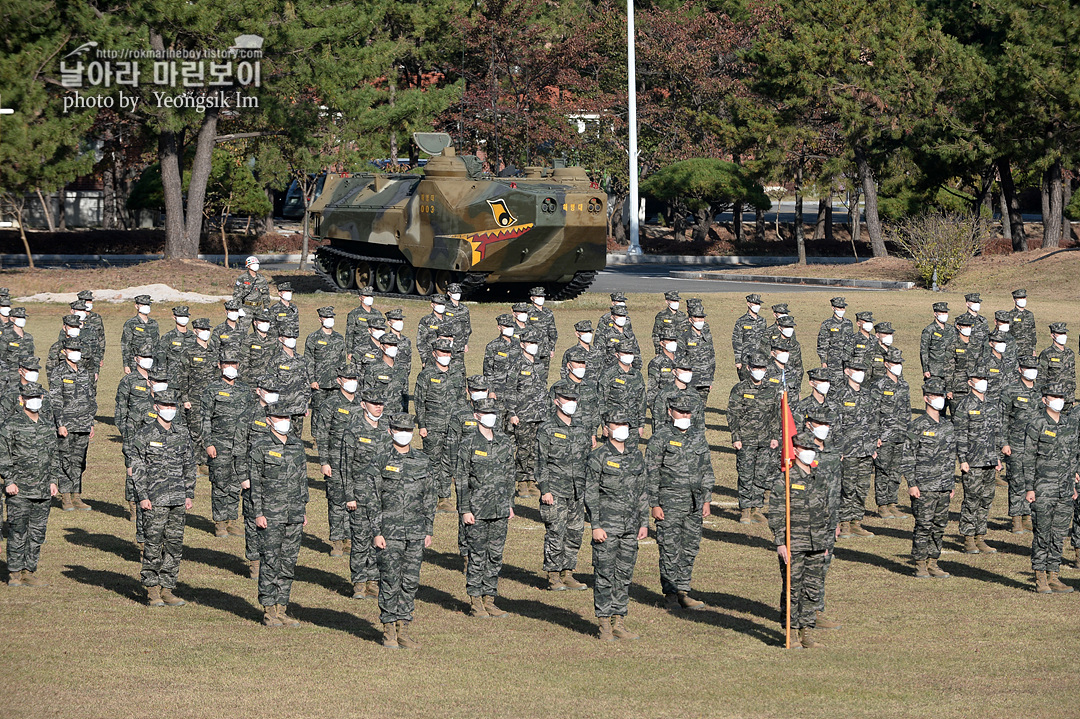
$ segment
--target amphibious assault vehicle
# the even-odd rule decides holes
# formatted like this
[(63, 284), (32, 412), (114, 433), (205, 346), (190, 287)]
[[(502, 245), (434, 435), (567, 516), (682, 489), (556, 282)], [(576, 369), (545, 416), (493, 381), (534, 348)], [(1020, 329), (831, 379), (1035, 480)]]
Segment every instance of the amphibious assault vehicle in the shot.
[(606, 263), (607, 198), (580, 167), (526, 167), (522, 177), (496, 177), (482, 174), (480, 162), (473, 156), (458, 156), (447, 134), (428, 133), (416, 135), (418, 145), (432, 156), (421, 174), (365, 173), (328, 175), (322, 192), (311, 208), (317, 236), (328, 242), (315, 252), (315, 270), (337, 290), (345, 291), (371, 284), (379, 293), (424, 296), (445, 291), (447, 284), (458, 281), (466, 295), (478, 299), (488, 290), (506, 290), (515, 295), (542, 284), (552, 299), (569, 299), (583, 292)]

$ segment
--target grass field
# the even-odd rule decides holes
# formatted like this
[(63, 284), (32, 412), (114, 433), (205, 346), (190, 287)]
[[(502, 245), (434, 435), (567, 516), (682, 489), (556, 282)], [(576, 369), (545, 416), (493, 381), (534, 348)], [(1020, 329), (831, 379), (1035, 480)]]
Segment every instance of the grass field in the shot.
[[(545, 593), (541, 562), (542, 534), (536, 500), (519, 501), (507, 542), (499, 602), (512, 616), (488, 621), (469, 619), (453, 515), (437, 515), (433, 547), (425, 555), (414, 630), (420, 652), (381, 649), (376, 602), (350, 599), (347, 560), (328, 557), (325, 494), (315, 463), (309, 464), (311, 503), (292, 596), (299, 630), (262, 628), (254, 580), (247, 579), (240, 538), (214, 539), (205, 477), (188, 521), (178, 595), (190, 603), (183, 608), (146, 608), (132, 526), (124, 517), (121, 449), (112, 422), (113, 394), (119, 378), (118, 337), (132, 307), (101, 304), (110, 344), (100, 388), (98, 432), (91, 446), (83, 493), (94, 512), (53, 512), (39, 571), (52, 585), (42, 589), (0, 587), (0, 666), (5, 667), (0, 714), (5, 717), (321, 717), (325, 716), (556, 717), (1051, 717), (1076, 715), (1074, 688), (1079, 594), (1043, 597), (1032, 592), (1027, 538), (1006, 532), (1005, 498), (1000, 490), (991, 512), (990, 542), (1000, 553), (970, 557), (957, 552), (958, 490), (941, 566), (954, 576), (943, 580), (915, 580), (908, 559), (912, 520), (866, 522), (877, 537), (840, 542), (828, 581), (829, 615), (844, 623), (840, 630), (820, 633), (829, 646), (821, 651), (784, 652), (780, 627), (778, 563), (766, 528), (737, 524), (734, 462), (723, 408), (734, 377), (729, 339), (732, 320), (745, 309), (741, 295), (704, 295), (717, 346), (719, 370), (706, 419), (718, 484), (695, 574), (695, 595), (707, 603), (706, 611), (672, 615), (661, 609), (656, 546), (651, 536), (640, 549), (627, 623), (642, 639), (607, 647), (596, 641), (591, 592)], [(847, 292), (850, 315), (865, 307), (897, 327), (897, 344), (910, 360), (908, 377), (917, 377), (918, 334), (930, 316), (930, 292)], [(807, 362), (812, 362), (817, 325), (828, 313), (828, 293), (767, 293), (764, 303), (787, 302), (797, 320)], [(1044, 346), (1050, 320), (1075, 320), (1080, 310), (1076, 292), (1031, 295)], [(557, 355), (570, 343), (574, 321), (600, 316), (608, 297), (589, 294), (555, 308), (561, 335)], [(469, 374), (478, 371), (500, 306), (472, 306), (474, 337), (468, 357)], [(29, 326), (42, 356), (55, 338), (64, 306), (31, 306)], [(631, 315), (647, 346), (652, 317), (662, 304), (660, 297), (631, 295)], [(314, 308), (332, 302), (344, 311), (355, 301), (343, 296), (301, 295), (302, 335), (316, 328)], [(1010, 305), (1008, 284), (984, 289), (984, 315)], [(16, 296), (30, 292), (15, 273), (1, 277)], [(581, 553), (578, 576), (592, 583), (588, 544)], [(402, 303), (413, 329), (427, 304)], [(1077, 570), (1064, 569), (1065, 582), (1080, 587)], [(963, 306), (962, 295), (944, 294), (955, 309)], [(170, 319), (166, 305), (153, 313), (163, 323)], [(72, 283), (57, 272), (50, 288)], [(205, 311), (217, 322), (222, 309), (207, 305)], [(913, 379), (913, 401), (922, 402)]]

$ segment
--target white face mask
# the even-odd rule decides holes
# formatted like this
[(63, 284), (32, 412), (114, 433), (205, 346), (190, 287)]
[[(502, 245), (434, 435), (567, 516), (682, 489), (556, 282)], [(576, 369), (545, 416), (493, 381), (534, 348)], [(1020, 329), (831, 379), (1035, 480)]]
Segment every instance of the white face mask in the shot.
[(766, 373), (765, 369), (756, 368), (752, 368), (750, 371), (751, 377), (756, 381), (761, 381), (764, 377)]
[(236, 379), (238, 376), (238, 368), (233, 365), (226, 365), (222, 370), (222, 376), (227, 379), (232, 380)]
[(441, 314), (445, 313), (445, 304), (434, 304), (433, 307), (433, 313), (442, 315)]
[(162, 407), (158, 409), (158, 416), (165, 422), (171, 422), (175, 417), (177, 413), (177, 407)]
[(981, 307), (981, 303), (972, 303), (968, 305), (970, 309), (973, 313), (977, 313), (980, 311)]
[(276, 432), (283, 435), (287, 434), (291, 428), (291, 418), (280, 418), (278, 419), (271, 419), (272, 426)]
[(983, 379), (979, 379), (974, 382), (972, 386), (973, 390), (981, 394), (985, 393), (987, 389), (988, 385), (987, 380)]
[(342, 384), (342, 389), (346, 392), (351, 394), (356, 392), (358, 387), (358, 380), (354, 379), (345, 379)]
[(883, 335), (880, 339), (881, 344), (887, 347), (893, 345), (894, 336), (890, 334), (886, 334), (888, 335)]
[(997, 326), (997, 330), (1002, 333), (1009, 333), (1012, 325), (1005, 323), (1007, 324), (1000, 324)]
[(578, 379), (582, 379), (585, 375), (586, 371), (586, 367), (573, 367), (568, 369), (571, 375)]
[(587, 344), (591, 344), (593, 340), (594, 333), (590, 332), (585, 332), (580, 334), (580, 340)]
[(283, 337), (282, 340), (283, 345), (288, 348), (292, 349), (296, 347), (297, 342), (297, 338), (293, 337)]
[(152, 383), (151, 390), (155, 393), (159, 393), (167, 390), (168, 386), (168, 382), (160, 382), (156, 383)]
[(402, 320), (392, 320), (390, 323), (391, 328), (396, 332), (402, 331), (404, 325)]
[(847, 310), (843, 309), (835, 309), (833, 313), (837, 316), (835, 317), (842, 319), (845, 315)]
[(21, 317), (17, 317), (13, 319), (14, 325), (20, 328), (25, 327), (26, 323), (26, 318)]
[(887, 366), (887, 370), (896, 377), (899, 378), (902, 374), (902, 364), (892, 364)]
[(940, 323), (944, 324), (948, 322), (949, 316), (947, 313), (935, 313), (935, 319)]
[(619, 425), (612, 431), (611, 436), (614, 441), (623, 442), (629, 437), (629, 426), (625, 425)]
[(861, 384), (865, 378), (865, 372), (860, 370), (861, 371), (853, 371), (849, 376), (851, 380), (857, 384)]
[(377, 329), (373, 329), (371, 333), (372, 336), (376, 341), (381, 339), (385, 334), (385, 330)]
[(1007, 344), (1003, 342), (998, 342), (992, 344), (993, 348), (997, 353), (1002, 354), (1007, 350)]
[(69, 350), (67, 354), (68, 360), (73, 363), (78, 363), (81, 359), (82, 355), (81, 351), (73, 350)]
[(255, 328), (260, 332), (264, 334), (269, 332), (270, 328), (270, 322), (255, 322)]
[(41, 397), (33, 397), (25, 399), (25, 403), (26, 409), (32, 412), (37, 412), (40, 410), (43, 401)]
[(794, 333), (794, 328), (786, 327), (782, 327), (784, 328), (780, 328), (780, 332), (783, 337), (788, 338), (792, 337)]
[(186, 316), (179, 316), (175, 318), (175, 324), (181, 327), (186, 327), (190, 321), (190, 317)]
[(1027, 298), (1020, 298), (1015, 301), (1016, 306), (1021, 309), (1025, 308), (1027, 304)]
[(4, 306), (0, 308), (0, 316), (6, 317), (10, 315), (11, 310), (10, 306)]
[(678, 343), (674, 341), (664, 342), (664, 348), (669, 352), (673, 353), (677, 351), (678, 347)]
[(628, 319), (624, 316), (614, 316), (613, 319), (614, 324), (620, 327), (624, 327)]
[(25, 374), (25, 378), (27, 382), (37, 382), (39, 378), (39, 371), (27, 371)]
[(545, 299), (544, 297), (534, 297), (530, 299), (536, 306), (541, 307), (544, 305)]
[(436, 358), (436, 362), (441, 366), (445, 367), (449, 365), (451, 358), (450, 356), (438, 355)]
[(485, 413), (480, 416), (479, 420), (482, 426), (490, 429), (494, 427), (497, 421), (497, 415), (493, 413)]
[(293, 293), (290, 290), (285, 292), (281, 292), (279, 296), (281, 300), (286, 301), (291, 301)]
[(538, 352), (539, 348), (537, 343), (527, 343), (522, 347), (527, 354), (535, 356)]
[(385, 355), (393, 359), (398, 355), (398, 345), (391, 345), (386, 347), (384, 351)]
[(930, 399), (929, 406), (935, 410), (940, 411), (944, 408), (945, 404), (945, 398), (943, 397), (937, 396)]
[(829, 425), (817, 425), (813, 427), (812, 432), (813, 436), (818, 439), (823, 441), (827, 438), (829, 434), (831, 429)]
[(1050, 409), (1056, 412), (1061, 412), (1064, 407), (1064, 398), (1049, 398), (1047, 404)]
[(74, 314), (81, 320), (85, 320), (88, 314), (84, 311), (75, 311)]
[(749, 309), (753, 314), (757, 315), (760, 311), (761, 307), (760, 304), (751, 304), (750, 306), (749, 304)]
[(77, 337), (80, 335), (81, 329), (77, 327), (67, 327), (66, 332), (67, 336), (72, 337)]
[(625, 365), (629, 366), (633, 364), (635, 358), (635, 354), (619, 354), (619, 362)]
[(322, 326), (328, 329), (333, 328), (335, 324), (335, 318), (331, 317), (327, 317), (322, 319)]
[[(1067, 344), (1067, 334), (1053, 334), (1053, 340), (1057, 343), (1063, 346)], [(15, 321), (17, 325), (20, 320), (17, 319)]]
[(151, 369), (154, 363), (154, 359), (151, 357), (138, 357), (138, 366), (142, 368), (147, 370)]
[(519, 322), (526, 322), (528, 317), (527, 313), (515, 313), (514, 315), (515, 319)]
[(613, 301), (611, 306), (626, 306), (626, 303), (623, 301)]
[(691, 322), (692, 325), (695, 329), (700, 330), (704, 328), (705, 321), (701, 319), (698, 319)]
[(513, 327), (501, 327), (500, 330), (501, 335), (505, 337), (511, 337), (513, 334)]
[(454, 301), (455, 302), (459, 302), (461, 299), (461, 293), (452, 293), (448, 295), (450, 299)]
[(258, 263), (253, 263), (248, 266), (251, 271), (258, 272), (260, 268), (260, 264)]
[(781, 364), (785, 364), (789, 361), (790, 357), (790, 352), (786, 351), (780, 351), (775, 355), (775, 359)]
[(863, 322), (861, 325), (862, 330), (868, 333), (873, 331), (873, 322)]
[(1035, 368), (1027, 368), (1022, 370), (1022, 376), (1029, 381), (1033, 381), (1037, 378), (1038, 374), (1038, 370)]
[(91, 301), (85, 301), (85, 304), (87, 308), (87, 312), (93, 309), (93, 302)]
[(667, 304), (669, 309), (674, 312), (679, 310), (680, 306), (680, 302), (676, 301), (668, 301)]
[(826, 396), (831, 388), (831, 382), (819, 382), (814, 386), (821, 395)]
[(402, 447), (407, 446), (411, 443), (413, 436), (413, 431), (394, 431), (392, 434), (392, 439), (395, 444)]
[(969, 337), (972, 333), (973, 328), (970, 326), (960, 326), (958, 330), (961, 336)]
[(564, 402), (561, 406), (562, 412), (569, 416), (575, 415), (578, 407), (578, 402), (571, 400)]
[(677, 371), (676, 376), (677, 380), (682, 383), (688, 385), (692, 381), (693, 373), (685, 371)]
[(208, 341), (210, 337), (210, 330), (197, 330), (196, 332), (197, 338), (203, 341)]
[(816, 457), (816, 451), (809, 449), (799, 449), (798, 456), (799, 461), (808, 466), (810, 466)]
[(277, 403), (279, 400), (279, 393), (275, 392), (264, 392), (263, 399), (268, 405)]
[(673, 426), (680, 430), (685, 430), (689, 428), (691, 424), (691, 418), (673, 418)]
[(148, 305), (137, 305), (137, 313), (145, 315), (149, 315), (151, 311), (151, 307)]
[(373, 305), (374, 297), (372, 296), (363, 296), (361, 299), (363, 305), (370, 307)]
[(474, 402), (487, 396), (487, 392), (483, 390), (470, 392), (470, 397)]
[(240, 315), (239, 311), (227, 311), (227, 320), (234, 322), (238, 320)]

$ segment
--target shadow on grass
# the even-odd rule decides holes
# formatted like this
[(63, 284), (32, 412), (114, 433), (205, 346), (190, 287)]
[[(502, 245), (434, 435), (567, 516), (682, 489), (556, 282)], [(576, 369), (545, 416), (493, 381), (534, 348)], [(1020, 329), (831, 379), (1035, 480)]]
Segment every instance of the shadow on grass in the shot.
[(249, 577), (249, 569), (244, 559), (240, 556), (219, 550), (200, 547), (184, 546), (182, 560), (192, 561), (229, 572), (245, 579)]
[(840, 560), (861, 563), (879, 567), (897, 574), (908, 576), (912, 574), (912, 567), (908, 565), (871, 552), (853, 548), (846, 543), (853, 540), (846, 540), (844, 545), (837, 544), (835, 548), (835, 557)]
[(241, 619), (255, 623), (260, 623), (263, 615), (262, 608), (250, 601), (240, 596), (209, 587), (196, 587), (179, 581), (175, 594), (182, 599), (197, 604), (233, 614)]
[(542, 590), (547, 586), (547, 581), (536, 574), (536, 573), (515, 565), (504, 562), (501, 574), (501, 578), (506, 580), (515, 582), (535, 589)]
[(93, 511), (102, 513), (112, 517), (128, 520), (128, 511), (127, 507), (109, 501), (92, 499), (83, 497), (83, 501), (90, 506)]
[(713, 452), (723, 454), (728, 454), (732, 455), (736, 454), (736, 450), (732, 447), (724, 445), (710, 444), (710, 450)]
[(83, 529), (75, 527), (64, 528), (66, 542), (78, 546), (95, 549), (110, 553), (125, 561), (134, 562), (141, 562), (141, 554), (132, 540), (124, 539), (111, 534), (91, 533)]
[(147, 594), (138, 579), (133, 576), (107, 570), (93, 570), (81, 565), (66, 565), (65, 571), (60, 572), (66, 577), (82, 584), (101, 588), (111, 591), (126, 599), (145, 604)]
[(737, 544), (744, 546), (768, 549), (771, 553), (775, 553), (775, 546), (771, 540), (764, 537), (759, 536), (742, 532), (730, 532), (704, 527), (702, 537), (709, 540)]
[(429, 548), (424, 551), (423, 558), (423, 562), (429, 562), (449, 571), (460, 572), (464, 571), (464, 558), (455, 552), (438, 552)]
[(995, 583), (1006, 587), (1028, 591), (1032, 590), (1033, 584), (1024, 583), (994, 572), (953, 560), (947, 561), (939, 559), (938, 564), (943, 570), (955, 577), (975, 580), (990, 583)]
[(186, 518), (187, 526), (193, 529), (204, 532), (212, 536), (215, 536), (215, 527), (213, 521), (199, 514), (195, 514), (189, 510), (186, 514)]
[(303, 532), (301, 543), (303, 547), (321, 554), (329, 554), (331, 546), (328, 542), (307, 532)]
[(595, 636), (598, 631), (596, 625), (579, 614), (568, 609), (547, 604), (535, 599), (511, 599), (499, 596), (497, 603), (499, 607), (512, 614), (547, 622), (587, 636)]
[(538, 507), (534, 507), (524, 504), (518, 503), (514, 505), (514, 512), (516, 517), (530, 520), (539, 524), (543, 524)]
[(353, 594), (352, 585), (349, 578), (335, 573), (312, 567), (298, 564), (295, 569), (295, 580), (320, 586), (332, 593), (349, 597)]
[[(465, 613), (469, 608), (469, 603), (463, 599), (430, 585), (424, 584), (422, 577), (421, 582), (416, 595), (416, 600), (432, 604), (437, 604), (448, 612)], [(462, 597), (466, 596), (462, 587)]]
[[(672, 613), (675, 617), (741, 633), (769, 645), (782, 645), (784, 641), (784, 634), (779, 626), (782, 618), (778, 608), (758, 601), (721, 592), (701, 592), (695, 591), (692, 595), (706, 603), (706, 608), (692, 611), (684, 610)], [(769, 625), (741, 616), (737, 615), (750, 615), (769, 623)], [(662, 605), (663, 597), (653, 592), (658, 599), (657, 603)]]
[(348, 633), (361, 640), (368, 641), (381, 641), (381, 628), (377, 629), (371, 622), (352, 613), (321, 607), (310, 607), (290, 602), (289, 613), (299, 621), (323, 628)]

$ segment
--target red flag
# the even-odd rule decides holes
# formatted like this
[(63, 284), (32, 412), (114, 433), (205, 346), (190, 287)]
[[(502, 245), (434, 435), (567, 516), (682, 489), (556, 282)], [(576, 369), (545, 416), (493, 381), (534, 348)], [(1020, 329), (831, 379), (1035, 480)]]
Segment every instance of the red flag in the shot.
[(786, 389), (782, 395), (781, 413), (782, 429), (782, 439), (781, 443), (782, 461), (781, 470), (788, 470), (792, 465), (795, 458), (795, 452), (793, 444), (793, 439), (797, 431), (793, 415), (788, 402), (788, 395)]

